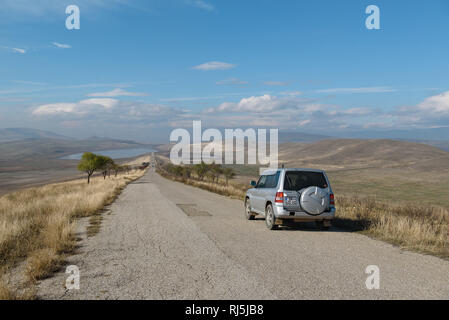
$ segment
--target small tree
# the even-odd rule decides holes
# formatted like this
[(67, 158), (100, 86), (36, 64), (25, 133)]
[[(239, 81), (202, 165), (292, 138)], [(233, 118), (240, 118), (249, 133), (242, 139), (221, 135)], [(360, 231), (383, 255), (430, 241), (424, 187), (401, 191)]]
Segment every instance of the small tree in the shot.
[(105, 180), (107, 175), (114, 163), (114, 162), (110, 157), (99, 155), (98, 158), (99, 167), (98, 167), (102, 172), (102, 174)]
[(202, 181), (209, 170), (209, 166), (205, 163), (203, 161), (199, 164), (194, 165), (193, 169), (196, 174), (198, 177), (198, 179)]
[(223, 170), (223, 174), (225, 178), (226, 182), (226, 185), (228, 185), (228, 183), (229, 179), (230, 179), (234, 178), (236, 174), (235, 173), (233, 169), (231, 168), (226, 168), (224, 169)]
[(210, 165), (210, 169), (212, 180), (212, 182), (216, 182), (218, 183), (220, 175), (223, 174), (223, 169), (221, 165), (213, 163), (213, 164)]
[(124, 173), (129, 174), (130, 168), (130, 166), (125, 164), (125, 165), (120, 166), (119, 171)]
[(87, 177), (88, 183), (90, 183), (90, 179), (92, 175), (95, 171), (99, 169), (100, 165), (99, 157), (96, 155), (90, 152), (85, 152), (82, 157), (78, 165), (78, 170), (87, 173)]
[(122, 169), (122, 167), (121, 166), (114, 163), (112, 167), (113, 172), (114, 171), (115, 176), (116, 178), (118, 174)]
[(187, 166), (183, 167), (183, 174), (184, 178), (188, 179), (191, 178), (191, 167)]

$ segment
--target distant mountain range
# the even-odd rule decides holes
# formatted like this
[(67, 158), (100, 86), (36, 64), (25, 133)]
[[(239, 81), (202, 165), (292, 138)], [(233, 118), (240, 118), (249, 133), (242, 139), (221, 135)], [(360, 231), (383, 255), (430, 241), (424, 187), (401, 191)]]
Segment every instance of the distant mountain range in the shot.
[(144, 144), (129, 140), (111, 139), (100, 137), (93, 137), (86, 139), (76, 139), (48, 131), (28, 128), (9, 128), (5, 129), (0, 129), (0, 169), (5, 166), (9, 166), (18, 162), (29, 161), (37, 161), (43, 162), (60, 158), (68, 155), (90, 151), (139, 148), (151, 147), (150, 145)]
[(72, 140), (74, 139), (52, 132), (43, 130), (27, 128), (7, 128), (5, 129), (0, 129), (0, 142), (16, 141), (20, 140), (31, 139), (53, 139), (68, 140)]
[[(433, 129), (419, 129), (412, 131), (393, 130), (374, 132), (356, 132), (348, 133), (344, 135), (334, 136), (319, 134), (279, 130), (279, 143), (297, 142), (304, 143), (312, 143), (324, 140), (333, 139), (388, 139), (413, 142), (421, 143), (434, 146), (449, 152), (449, 128), (435, 128)], [(6, 128), (0, 130), (0, 143), (25, 140), (46, 140), (51, 139), (55, 140), (76, 141), (80, 140), (76, 139), (49, 131), (29, 128)], [(81, 140), (100, 143), (108, 141), (112, 141), (127, 144), (135, 144), (136, 142), (126, 139), (112, 139), (105, 137), (98, 137), (94, 136), (86, 139)]]
[(419, 129), (415, 131), (410, 131), (394, 130), (378, 132), (352, 132), (351, 134), (335, 136), (330, 136), (297, 132), (289, 132), (279, 131), (279, 143), (294, 142), (310, 143), (332, 139), (354, 139), (371, 140), (376, 139), (381, 140), (385, 139), (402, 141), (419, 143), (434, 146), (445, 151), (449, 151), (449, 128), (436, 128), (432, 129)]
[(372, 130), (356, 131), (349, 131), (338, 135), (339, 138), (369, 139), (390, 139), (410, 141), (449, 141), (449, 127), (440, 127), (438, 128), (415, 129), (401, 130), (382, 130), (376, 131)]
[(302, 142), (306, 143), (315, 142), (328, 139), (332, 139), (334, 137), (323, 135), (315, 134), (311, 134), (299, 132), (295, 132), (279, 131), (278, 135), (279, 141), (279, 143), (294, 142)]

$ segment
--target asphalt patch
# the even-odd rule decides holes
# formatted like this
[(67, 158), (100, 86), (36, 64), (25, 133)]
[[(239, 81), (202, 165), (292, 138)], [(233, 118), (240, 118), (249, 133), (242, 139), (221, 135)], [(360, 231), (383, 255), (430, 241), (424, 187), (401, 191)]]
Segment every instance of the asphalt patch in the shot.
[(200, 210), (198, 209), (196, 204), (177, 204), (177, 205), (186, 215), (190, 217), (206, 216), (210, 216), (212, 215), (208, 212), (203, 210)]

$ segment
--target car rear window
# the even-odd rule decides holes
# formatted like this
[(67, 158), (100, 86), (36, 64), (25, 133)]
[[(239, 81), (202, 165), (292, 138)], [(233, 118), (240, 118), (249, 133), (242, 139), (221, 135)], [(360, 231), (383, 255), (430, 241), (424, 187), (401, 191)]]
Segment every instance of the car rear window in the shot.
[(313, 186), (316, 186), (322, 188), (327, 188), (328, 186), (324, 174), (320, 172), (296, 171), (291, 171), (286, 173), (284, 181), (284, 190), (292, 190), (299, 191), (299, 190)]

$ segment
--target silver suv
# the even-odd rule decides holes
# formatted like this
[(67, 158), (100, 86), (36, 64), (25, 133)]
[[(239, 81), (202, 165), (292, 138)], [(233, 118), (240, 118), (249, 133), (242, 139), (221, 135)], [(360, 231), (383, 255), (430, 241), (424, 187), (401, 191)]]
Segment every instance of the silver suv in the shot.
[(247, 191), (245, 199), (245, 215), (248, 220), (253, 220), (257, 214), (264, 216), (267, 228), (271, 230), (276, 229), (278, 225), (292, 221), (299, 222), (314, 221), (319, 228), (328, 229), (335, 215), (335, 207), (334, 196), (326, 174), (323, 170), (309, 169), (287, 169), (272, 169), (264, 171), (257, 183), (255, 181), (251, 181), (252, 188)]

